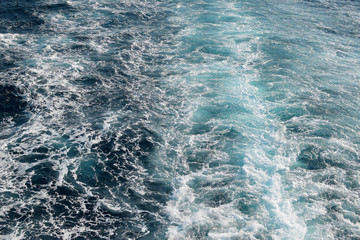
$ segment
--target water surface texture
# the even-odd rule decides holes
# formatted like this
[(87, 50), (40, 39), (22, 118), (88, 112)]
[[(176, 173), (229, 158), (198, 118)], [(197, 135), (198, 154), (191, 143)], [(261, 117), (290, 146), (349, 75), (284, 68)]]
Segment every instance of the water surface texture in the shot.
[(0, 0), (0, 239), (160, 239), (182, 240), (203, 239), (360, 239), (360, 2), (355, 0), (199, 0), (195, 1), (131, 0)]

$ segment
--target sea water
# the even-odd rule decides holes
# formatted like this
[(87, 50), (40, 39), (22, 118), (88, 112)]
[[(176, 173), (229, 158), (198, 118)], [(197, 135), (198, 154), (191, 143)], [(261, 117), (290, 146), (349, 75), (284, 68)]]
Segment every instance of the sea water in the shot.
[(174, 1), (151, 0), (49, 0), (0, 0), (0, 233), (2, 239), (319, 239), (360, 239), (360, 18), (360, 2), (355, 0), (196, 0)]

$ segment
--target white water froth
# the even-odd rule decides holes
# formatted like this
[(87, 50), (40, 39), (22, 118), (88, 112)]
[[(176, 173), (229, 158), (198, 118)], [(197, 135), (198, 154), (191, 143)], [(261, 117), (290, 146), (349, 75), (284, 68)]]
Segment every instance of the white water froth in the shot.
[[(247, 140), (245, 144), (235, 145), (230, 151), (244, 152), (243, 166), (227, 165), (228, 153), (224, 150), (211, 150), (212, 140), (212, 132), (197, 135), (183, 136), (178, 136), (176, 128), (170, 130), (175, 136), (168, 136), (168, 142), (174, 138), (181, 143), (175, 148), (179, 158), (174, 164), (181, 168), (188, 169), (186, 156), (181, 155), (189, 148), (196, 148), (203, 146), (213, 153), (212, 158), (225, 163), (217, 168), (210, 168), (206, 165), (199, 170), (187, 170), (185, 175), (180, 175), (174, 178), (175, 191), (172, 200), (168, 202), (167, 209), (172, 223), (168, 230), (168, 239), (191, 239), (198, 238), (221, 239), (254, 239), (261, 236), (282, 239), (292, 237), (296, 239), (302, 239), (306, 232), (306, 226), (298, 216), (292, 205), (293, 198), (286, 192), (283, 178), (284, 174), (295, 159), (286, 153), (291, 145), (284, 137), (285, 128), (275, 120), (268, 118), (268, 112), (272, 103), (261, 100), (256, 89), (250, 83), (259, 79), (257, 70), (252, 67), (256, 61), (262, 61), (262, 53), (253, 51), (253, 46), (259, 44), (260, 38), (252, 35), (252, 27), (255, 23), (248, 18), (241, 18), (241, 11), (231, 4), (223, 5), (207, 4), (221, 14), (213, 13), (220, 16), (224, 11), (227, 15), (231, 12), (238, 17), (238, 22), (196, 23), (189, 22), (180, 39), (189, 39), (194, 42), (215, 39), (219, 46), (230, 52), (230, 56), (219, 61), (220, 56), (204, 52), (205, 45), (186, 55), (185, 59), (190, 59), (194, 56), (199, 55), (205, 60), (190, 65), (185, 62), (178, 67), (185, 69), (188, 73), (177, 81), (184, 82), (186, 99), (190, 101), (185, 103), (186, 113), (179, 125), (186, 125), (188, 129), (194, 126), (194, 121), (201, 121), (205, 124), (236, 126)], [(231, 201), (215, 207), (206, 205), (201, 199), (201, 190), (190, 186), (200, 180), (215, 185), (225, 179), (233, 179), (222, 188), (231, 195)], [(196, 113), (204, 106), (223, 102), (228, 101), (242, 106), (249, 112), (233, 113), (227, 118), (207, 118), (206, 113)], [(240, 201), (246, 201), (250, 199), (237, 199), (237, 193), (248, 192), (256, 196), (258, 208), (247, 215), (240, 211), (237, 205)], [(207, 92), (220, 94), (215, 100), (205, 97)], [(201, 87), (205, 90), (199, 95), (195, 95), (192, 90)], [(239, 44), (234, 42), (243, 36), (250, 38)], [(207, 194), (220, 188), (207, 187)], [(217, 30), (210, 32), (202, 31), (208, 27), (212, 27)], [(198, 9), (194, 3), (193, 10)], [(187, 18), (184, 13), (182, 21)], [(241, 157), (237, 163), (241, 165)], [(269, 151), (274, 154), (269, 156)]]

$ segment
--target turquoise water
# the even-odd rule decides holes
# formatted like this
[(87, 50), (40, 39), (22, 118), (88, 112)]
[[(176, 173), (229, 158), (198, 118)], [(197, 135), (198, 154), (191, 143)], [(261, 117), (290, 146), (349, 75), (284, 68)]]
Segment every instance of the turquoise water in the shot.
[(3, 239), (337, 239), (360, 239), (360, 181), (359, 174), (360, 116), (359, 112), (360, 88), (360, 2), (340, 0), (238, 1), (113, 1), (12, 1), (2, 0), (0, 4), (0, 109), (1, 113), (0, 154), (0, 234)]

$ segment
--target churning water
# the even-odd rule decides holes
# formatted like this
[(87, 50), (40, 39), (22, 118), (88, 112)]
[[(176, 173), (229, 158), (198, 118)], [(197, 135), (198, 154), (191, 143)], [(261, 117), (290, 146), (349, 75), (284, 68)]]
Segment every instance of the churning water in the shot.
[(0, 237), (4, 239), (222, 239), (360, 239), (360, 2), (356, 0), (186, 0), (182, 1), (146, 0), (0, 0)]

